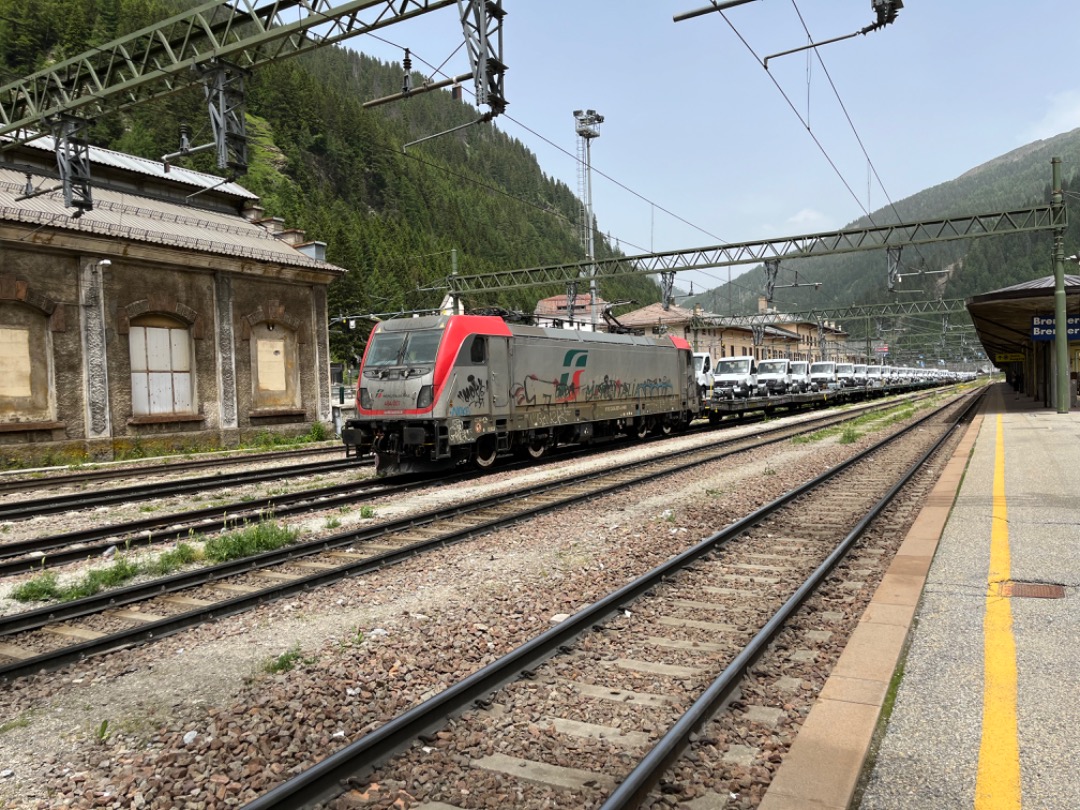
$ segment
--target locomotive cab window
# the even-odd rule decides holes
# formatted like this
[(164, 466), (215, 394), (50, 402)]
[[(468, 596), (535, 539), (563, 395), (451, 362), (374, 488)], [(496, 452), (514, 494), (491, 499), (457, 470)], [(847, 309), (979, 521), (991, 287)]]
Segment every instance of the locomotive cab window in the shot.
[(474, 336), (470, 351), (470, 361), (474, 364), (482, 364), (486, 362), (487, 358), (487, 338), (483, 336)]

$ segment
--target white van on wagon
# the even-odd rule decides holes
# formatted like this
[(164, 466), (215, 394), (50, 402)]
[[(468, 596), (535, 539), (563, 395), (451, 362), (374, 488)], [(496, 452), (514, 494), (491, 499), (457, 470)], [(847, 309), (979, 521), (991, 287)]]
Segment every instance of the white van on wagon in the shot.
[(781, 395), (791, 392), (793, 388), (791, 369), (791, 361), (787, 359), (772, 359), (759, 361), (757, 378), (758, 390), (765, 395)]
[(723, 399), (748, 398), (756, 396), (758, 387), (756, 362), (752, 356), (742, 356), (717, 359), (713, 366), (713, 398)]
[(829, 361), (820, 361), (811, 364), (810, 369), (810, 378), (811, 386), (814, 391), (824, 391), (835, 390), (839, 386), (836, 369), (837, 363)]
[(790, 365), (790, 371), (792, 382), (792, 393), (804, 393), (810, 391), (811, 387), (809, 375), (809, 361), (792, 361)]

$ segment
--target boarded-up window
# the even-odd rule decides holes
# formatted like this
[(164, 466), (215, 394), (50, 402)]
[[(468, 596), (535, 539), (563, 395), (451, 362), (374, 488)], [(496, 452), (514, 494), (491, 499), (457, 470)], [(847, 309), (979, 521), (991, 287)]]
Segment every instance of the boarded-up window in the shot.
[(189, 414), (193, 412), (192, 374), (189, 330), (185, 327), (132, 325), (129, 332), (131, 364), (132, 407), (134, 416)]
[(30, 335), (28, 329), (0, 327), (0, 396), (26, 398), (32, 395), (32, 372), (30, 352)]
[(285, 392), (287, 387), (286, 382), (285, 339), (269, 339), (259, 338), (257, 342), (257, 350), (258, 386), (260, 391), (273, 392)]
[(298, 356), (298, 338), (295, 330), (282, 323), (261, 322), (252, 325), (250, 345), (252, 392), (251, 410), (255, 413), (272, 411), (276, 412), (301, 409), (300, 390), (300, 366)]

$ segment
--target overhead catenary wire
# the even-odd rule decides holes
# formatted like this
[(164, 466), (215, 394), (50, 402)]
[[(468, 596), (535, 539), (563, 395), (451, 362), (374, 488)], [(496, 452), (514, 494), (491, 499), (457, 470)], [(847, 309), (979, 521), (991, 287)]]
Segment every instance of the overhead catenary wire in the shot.
[[(413, 153), (403, 153), (409, 158), (441, 172), (489, 190), (560, 219), (570, 225), (574, 224), (564, 214), (512, 194), (501, 188), (484, 182), (476, 178), (461, 174), (439, 164), (424, 160)], [(729, 241), (701, 226), (690, 221), (624, 184), (620, 181), (593, 166), (593, 171), (619, 188), (675, 219), (715, 240), (717, 244), (726, 245)], [(503, 117), (576, 162), (580, 159), (574, 154), (518, 119), (504, 113)], [(748, 284), (722, 278), (699, 268), (695, 272), (721, 284), (750, 293), (761, 292)], [(423, 64), (431, 71), (430, 76), (447, 75), (443, 70), (449, 58), (437, 67), (410, 49), (411, 58)], [(651, 248), (647, 248), (623, 237), (607, 233), (608, 238), (614, 238), (619, 244), (627, 246), (644, 255), (656, 252)], [(406, 47), (374, 34), (366, 34), (404, 52)], [(774, 299), (774, 303), (786, 306), (797, 306), (795, 301), (780, 301)], [(472, 95), (472, 90), (464, 89)], [(394, 152), (400, 156), (403, 152)]]
[[(594, 166), (593, 172), (634, 196), (684, 224), (716, 240), (719, 245), (728, 244), (729, 241), (690, 221), (627, 186)], [(575, 161), (579, 160), (577, 156), (527, 125), (504, 112), (502, 116), (541, 140), (548, 145)], [(411, 57), (431, 69), (433, 75), (448, 76), (442, 69), (450, 57), (437, 67), (412, 51)], [(384, 38), (369, 33), (368, 35), (386, 44), (404, 51), (405, 47)], [(621, 241), (645, 253), (653, 252), (616, 236)], [(473, 91), (466, 89), (473, 96)]]
[[(835, 97), (854, 136), (867, 162), (869, 169), (889, 204), (890, 208), (896, 217), (899, 224), (904, 222), (885, 186), (846, 107), (835, 83), (825, 64), (819, 48), (816, 46), (811, 49), (816, 57), (826, 77)], [(793, 7), (808, 38), (813, 40), (796, 0), (791, 0)], [(921, 260), (926, 261), (916, 245), (916, 252)], [(866, 213), (872, 224), (876, 225), (869, 213)]]

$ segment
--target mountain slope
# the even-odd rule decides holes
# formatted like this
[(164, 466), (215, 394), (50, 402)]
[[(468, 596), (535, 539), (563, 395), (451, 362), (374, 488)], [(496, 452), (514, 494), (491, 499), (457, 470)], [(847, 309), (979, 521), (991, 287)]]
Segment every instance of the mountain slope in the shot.
[[(996, 212), (1050, 203), (1051, 157), (1063, 158), (1063, 186), (1067, 208), (1075, 198), (1068, 191), (1080, 184), (1076, 173), (1080, 162), (1080, 128), (1045, 140), (1036, 141), (969, 170), (956, 179), (936, 185), (871, 214), (876, 225)], [(900, 288), (920, 290), (923, 294), (910, 296), (912, 300), (968, 297), (1052, 273), (1050, 232), (951, 241), (902, 251), (903, 273), (944, 270), (948, 273), (904, 278)], [(821, 289), (801, 288), (777, 290), (777, 307), (790, 311), (892, 301), (887, 289), (887, 258), (883, 250), (832, 257), (782, 263), (778, 284), (790, 283), (797, 268), (800, 281), (822, 282)], [(733, 281), (731, 289), (725, 285), (689, 299), (714, 312), (743, 313), (756, 311), (758, 296), (764, 293), (765, 271), (758, 266)], [(1080, 218), (1073, 216), (1065, 237), (1065, 255), (1073, 254), (1080, 243)], [(865, 227), (872, 224), (869, 218), (861, 218), (844, 227)]]
[[(305, 229), (308, 238), (327, 242), (327, 259), (350, 272), (329, 290), (332, 314), (391, 313), (438, 306), (452, 268), (466, 274), (583, 260), (580, 232), (581, 205), (570, 188), (546, 175), (525, 145), (490, 124), (472, 126), (404, 150), (404, 144), (474, 121), (480, 113), (442, 90), (366, 110), (362, 102), (396, 92), (402, 85), (403, 69), (339, 47), (329, 47), (258, 69), (247, 81), (246, 111), (249, 130), (249, 172), (238, 181), (261, 197), (268, 216), (282, 217), (289, 227)], [(157, 0), (0, 0), (0, 80), (20, 76), (172, 15), (182, 4)], [(211, 140), (203, 91), (198, 87), (96, 122), (89, 135), (93, 144), (154, 159), (178, 149), (180, 122), (190, 122), (194, 145)], [(637, 277), (607, 281), (600, 293), (608, 300), (631, 298), (646, 304), (659, 299), (658, 286), (649, 278)], [(513, 290), (464, 303), (469, 306), (499, 306), (531, 312), (538, 298), (566, 292), (562, 289)], [(331, 350), (340, 359), (360, 352), (366, 330), (351, 334), (332, 332)], [(211, 152), (184, 159), (190, 167), (218, 174)], [(598, 258), (612, 255), (614, 248), (600, 235), (595, 248)], [(413, 75), (414, 87), (426, 77)]]

